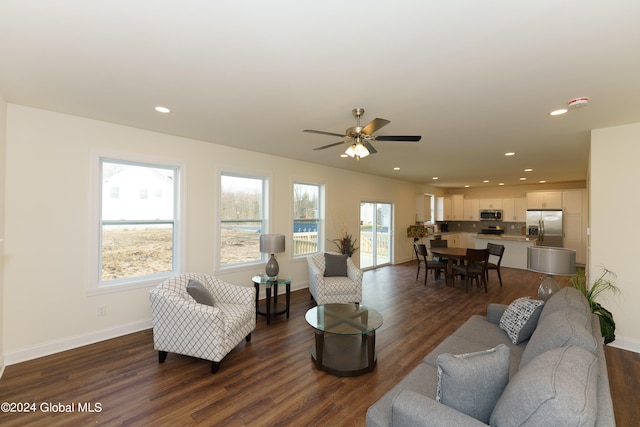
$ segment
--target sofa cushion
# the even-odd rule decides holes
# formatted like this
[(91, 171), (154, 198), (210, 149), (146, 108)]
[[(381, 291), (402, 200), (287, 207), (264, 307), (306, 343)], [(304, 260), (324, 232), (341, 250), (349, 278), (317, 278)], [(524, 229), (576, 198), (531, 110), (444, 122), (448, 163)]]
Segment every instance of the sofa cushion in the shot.
[(578, 346), (567, 346), (542, 353), (521, 369), (508, 384), (490, 416), (490, 425), (498, 427), (505, 426), (594, 426), (597, 414), (597, 386), (598, 362), (594, 355)]
[(539, 321), (541, 321), (549, 315), (559, 310), (572, 309), (582, 314), (587, 317), (590, 317), (591, 312), (588, 301), (582, 293), (573, 287), (564, 287), (555, 293), (547, 300), (541, 313)]
[(502, 344), (492, 349), (459, 355), (443, 354), (437, 357), (438, 375), (438, 385), (435, 400), (488, 424), (493, 409), (509, 380), (509, 348)]
[(348, 255), (337, 255), (325, 253), (325, 266), (324, 277), (330, 277), (341, 276), (346, 277), (348, 269), (347, 268), (347, 261)]
[(533, 333), (537, 325), (540, 314), (544, 305), (544, 301), (532, 299), (528, 297), (523, 297), (515, 300), (510, 304), (504, 312), (499, 323), (500, 329), (506, 331), (513, 344), (518, 344), (529, 339)]
[(210, 306), (214, 306), (214, 301), (213, 297), (207, 288), (200, 282), (196, 280), (190, 279), (186, 287), (187, 292), (196, 302)]
[(597, 350), (597, 342), (590, 330), (591, 317), (588, 318), (573, 309), (565, 309), (556, 311), (545, 318), (539, 320), (537, 327), (530, 339), (524, 351), (520, 364), (520, 369), (540, 354), (552, 349), (573, 345), (579, 346), (593, 353)]

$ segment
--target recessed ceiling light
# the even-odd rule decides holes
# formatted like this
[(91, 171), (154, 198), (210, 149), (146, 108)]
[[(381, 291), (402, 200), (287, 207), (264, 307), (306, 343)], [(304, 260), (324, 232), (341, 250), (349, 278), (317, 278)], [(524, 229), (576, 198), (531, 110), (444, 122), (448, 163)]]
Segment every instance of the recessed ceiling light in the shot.
[(526, 172), (530, 172), (534, 170), (532, 168), (528, 168), (523, 170)]
[(504, 186), (505, 184), (501, 182), (502, 183), (497, 184), (500, 186)]
[(568, 109), (564, 108), (562, 109), (558, 109), (550, 112), (549, 115), (554, 116), (562, 115), (568, 112)]
[(520, 177), (520, 179), (519, 177), (520, 181), (524, 181), (528, 179), (525, 177)]
[(509, 152), (505, 153), (505, 156), (514, 156), (515, 154), (515, 152)]
[(170, 109), (166, 107), (160, 106), (156, 106), (155, 109), (156, 112), (167, 114), (165, 113), (170, 113)]
[(539, 183), (546, 183), (546, 180), (540, 180)]
[(392, 169), (396, 171), (400, 170), (400, 167), (395, 167)]
[(466, 185), (463, 187), (468, 188), (470, 187), (470, 185)]
[(343, 153), (339, 155), (341, 156), (339, 157), (343, 158), (347, 158), (348, 156), (347, 154)]
[(487, 180), (482, 181), (485, 183), (489, 183), (491, 181)]
[(438, 178), (440, 177), (435, 176), (431, 179), (436, 180), (440, 179)]

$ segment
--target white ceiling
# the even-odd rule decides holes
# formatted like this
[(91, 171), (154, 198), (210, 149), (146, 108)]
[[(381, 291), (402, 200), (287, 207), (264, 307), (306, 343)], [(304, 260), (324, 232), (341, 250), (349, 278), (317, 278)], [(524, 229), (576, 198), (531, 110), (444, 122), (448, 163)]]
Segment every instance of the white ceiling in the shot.
[[(275, 0), (270, 1), (136, 0), (0, 0), (0, 92), (6, 101), (231, 146), (375, 174), (448, 187), (518, 185), (522, 176), (529, 178), (525, 183), (578, 181), (586, 179), (590, 130), (640, 121), (640, 1), (542, 0), (531, 2), (486, 0), (430, 1), (331, 0), (327, 1)], [(312, 149), (341, 139), (301, 132), (307, 128), (339, 133), (356, 124), (351, 109), (365, 107), (363, 125), (377, 116), (392, 121), (378, 135), (422, 135), (421, 143), (374, 142), (378, 153), (359, 161), (338, 157), (347, 144), (320, 151)], [(550, 117), (547, 112), (565, 106), (570, 99), (585, 96), (591, 98), (588, 106), (559, 117)], [(152, 110), (157, 104), (169, 107), (173, 112), (165, 116)], [(512, 157), (503, 156), (508, 150), (517, 153)]]

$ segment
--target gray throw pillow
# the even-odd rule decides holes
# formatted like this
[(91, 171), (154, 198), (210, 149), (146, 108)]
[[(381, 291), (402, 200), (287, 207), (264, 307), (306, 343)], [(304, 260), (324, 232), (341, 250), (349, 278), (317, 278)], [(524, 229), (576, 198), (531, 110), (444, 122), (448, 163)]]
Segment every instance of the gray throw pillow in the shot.
[(343, 255), (331, 254), (325, 253), (325, 269), (324, 276), (327, 277), (342, 276), (347, 277), (347, 261), (348, 255)]
[(516, 345), (529, 339), (533, 333), (537, 325), (540, 314), (543, 308), (544, 301), (532, 299), (528, 297), (523, 297), (515, 300), (510, 304), (504, 312), (500, 320), (499, 326), (502, 330), (506, 331), (512, 343)]
[(448, 406), (487, 424), (498, 400), (502, 394), (509, 380), (509, 363), (510, 349), (503, 343), (494, 348), (479, 352), (457, 355), (447, 353), (439, 355), (436, 361), (438, 369), (438, 383), (436, 400)]
[(190, 296), (195, 299), (198, 303), (211, 306), (214, 306), (214, 300), (208, 289), (204, 285), (198, 281), (191, 279), (188, 283), (186, 289)]
[(490, 418), (490, 425), (496, 427), (511, 426), (595, 426), (597, 414), (597, 399), (598, 361), (594, 355), (578, 346), (567, 346), (542, 353), (520, 369), (510, 381), (499, 400)]

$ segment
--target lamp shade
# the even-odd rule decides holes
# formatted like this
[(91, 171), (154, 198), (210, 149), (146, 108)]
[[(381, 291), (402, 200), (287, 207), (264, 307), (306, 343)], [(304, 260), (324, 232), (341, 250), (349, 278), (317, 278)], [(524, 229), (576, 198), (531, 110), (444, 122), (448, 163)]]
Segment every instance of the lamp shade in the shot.
[(538, 246), (529, 246), (527, 249), (527, 267), (529, 270), (550, 275), (556, 275), (569, 276), (575, 274), (576, 270), (576, 250), (565, 248)]
[(285, 252), (285, 236), (280, 234), (264, 234), (260, 236), (260, 252), (269, 254), (280, 253)]

